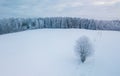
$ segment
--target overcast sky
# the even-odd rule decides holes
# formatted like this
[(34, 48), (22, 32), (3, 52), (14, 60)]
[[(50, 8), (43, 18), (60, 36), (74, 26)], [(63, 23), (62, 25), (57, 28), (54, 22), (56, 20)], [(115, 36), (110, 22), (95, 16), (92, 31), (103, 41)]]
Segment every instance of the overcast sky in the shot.
[(53, 17), (60, 16), (65, 17), (63, 16), (74, 17), (90, 18), (97, 19), (106, 19), (104, 20), (109, 19), (109, 20), (112, 19), (120, 19), (120, 0), (0, 0), (0, 18), (13, 17)]

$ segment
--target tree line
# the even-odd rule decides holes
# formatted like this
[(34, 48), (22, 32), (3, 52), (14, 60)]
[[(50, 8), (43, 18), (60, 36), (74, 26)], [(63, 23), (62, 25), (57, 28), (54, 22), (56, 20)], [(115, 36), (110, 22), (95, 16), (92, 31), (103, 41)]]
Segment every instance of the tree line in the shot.
[(0, 34), (15, 32), (27, 30), (34, 29), (52, 28), (60, 28), (58, 29), (62, 28), (65, 29), (72, 28), (83, 29), (98, 30), (110, 30), (119, 31), (120, 29), (120, 20), (109, 20), (111, 21), (104, 20), (100, 20), (88, 19), (80, 18), (64, 17), (48, 17), (44, 18), (8, 18), (0, 19)]

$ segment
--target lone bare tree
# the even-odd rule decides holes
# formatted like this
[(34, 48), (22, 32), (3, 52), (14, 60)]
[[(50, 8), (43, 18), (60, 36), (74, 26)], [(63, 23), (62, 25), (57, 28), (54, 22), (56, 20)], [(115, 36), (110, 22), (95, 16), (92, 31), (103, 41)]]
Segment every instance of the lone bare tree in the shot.
[(87, 57), (89, 57), (93, 52), (92, 44), (90, 42), (89, 38), (85, 36), (80, 37), (77, 41), (77, 43), (75, 49), (75, 50), (77, 54), (80, 58), (81, 62), (84, 63)]

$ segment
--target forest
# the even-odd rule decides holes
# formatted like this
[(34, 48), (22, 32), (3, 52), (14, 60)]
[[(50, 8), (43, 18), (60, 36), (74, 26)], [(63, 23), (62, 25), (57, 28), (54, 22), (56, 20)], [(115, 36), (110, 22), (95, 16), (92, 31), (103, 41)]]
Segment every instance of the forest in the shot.
[(120, 29), (120, 20), (98, 20), (90, 19), (80, 18), (64, 17), (47, 17), (43, 18), (8, 18), (0, 19), (0, 34), (10, 33), (15, 32), (27, 30), (36, 29), (42, 29), (46, 28), (53, 29), (68, 29), (73, 28), (78, 29), (82, 29), (97, 30), (106, 30), (119, 31)]

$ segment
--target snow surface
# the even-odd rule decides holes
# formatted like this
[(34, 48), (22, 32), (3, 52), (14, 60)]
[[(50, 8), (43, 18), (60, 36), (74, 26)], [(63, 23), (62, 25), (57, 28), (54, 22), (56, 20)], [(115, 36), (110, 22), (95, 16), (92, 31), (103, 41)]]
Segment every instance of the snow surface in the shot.
[[(120, 55), (120, 40), (119, 42), (120, 36), (120, 32), (108, 31), (93, 31), (74, 29), (42, 29), (38, 30), (32, 30), (16, 33), (8, 34), (4, 35), (0, 35), (0, 76), (120, 76), (120, 59), (119, 61)], [(95, 50), (94, 54), (89, 58), (87, 60), (84, 64), (80, 63), (79, 62), (74, 51), (74, 47), (76, 43), (76, 40), (83, 35), (88, 36), (91, 40), (92, 43)]]

